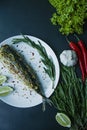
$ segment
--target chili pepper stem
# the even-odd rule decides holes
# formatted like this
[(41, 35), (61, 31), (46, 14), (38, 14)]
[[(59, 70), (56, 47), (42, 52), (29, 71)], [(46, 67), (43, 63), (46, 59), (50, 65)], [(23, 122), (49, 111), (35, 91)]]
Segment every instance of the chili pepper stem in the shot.
[(66, 37), (65, 36), (66, 40), (70, 45), (70, 42), (67, 36)]
[(74, 35), (79, 42), (80, 40), (80, 39), (75, 33)]

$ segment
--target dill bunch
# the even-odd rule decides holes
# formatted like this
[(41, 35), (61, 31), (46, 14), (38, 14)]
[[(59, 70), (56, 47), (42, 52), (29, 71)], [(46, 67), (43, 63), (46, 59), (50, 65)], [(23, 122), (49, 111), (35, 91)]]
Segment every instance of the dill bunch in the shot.
[(54, 107), (58, 110), (59, 113), (63, 113), (67, 115), (69, 118), (71, 122), (71, 125), (70, 130), (87, 130), (87, 79), (84, 84), (82, 81), (82, 79), (77, 76), (76, 72), (74, 67), (66, 67), (62, 65), (61, 64), (61, 68), (60, 72), (61, 76), (61, 80), (58, 85), (52, 96), (50, 98), (53, 103)]

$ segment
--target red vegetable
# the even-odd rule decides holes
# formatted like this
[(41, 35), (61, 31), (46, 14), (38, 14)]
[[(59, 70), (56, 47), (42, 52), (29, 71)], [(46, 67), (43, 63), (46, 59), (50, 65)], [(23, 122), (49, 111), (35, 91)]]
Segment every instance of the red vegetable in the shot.
[(80, 67), (82, 74), (82, 79), (84, 82), (86, 77), (85, 68), (84, 61), (82, 53), (79, 47), (78, 48), (78, 44), (77, 46), (74, 42), (71, 41), (71, 42), (67, 39), (68, 42), (71, 49), (75, 51), (78, 57)]
[(80, 40), (75, 34), (75, 36), (78, 40), (78, 45), (80, 48), (83, 56), (85, 67), (86, 75), (87, 77), (87, 52), (86, 47), (82, 40)]

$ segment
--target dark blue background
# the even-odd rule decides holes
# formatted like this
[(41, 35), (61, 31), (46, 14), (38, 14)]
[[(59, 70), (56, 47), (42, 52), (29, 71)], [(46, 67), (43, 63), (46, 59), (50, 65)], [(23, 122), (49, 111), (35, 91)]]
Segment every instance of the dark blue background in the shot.
[[(51, 16), (54, 11), (55, 11), (49, 3), (48, 0), (0, 0), (0, 42), (8, 38), (9, 37), (16, 35), (18, 35), (21, 33), (25, 34), (32, 35), (39, 38), (43, 40), (50, 45), (56, 54), (58, 56), (64, 49), (68, 49), (68, 45), (64, 36), (59, 33), (58, 28), (52, 25), (50, 21)], [(42, 112), (42, 107), (41, 105), (35, 106), (37, 107), (22, 109), (13, 107), (6, 104), (1, 101), (0, 102), (0, 130), (54, 130), (62, 129), (66, 130), (68, 128), (64, 128), (60, 126), (59, 126), (55, 120), (55, 116), (57, 111), (54, 107), (51, 107), (47, 104), (45, 112)], [(80, 35), (81, 39), (85, 41), (86, 45), (87, 43), (87, 23), (85, 26), (85, 30), (83, 35)]]

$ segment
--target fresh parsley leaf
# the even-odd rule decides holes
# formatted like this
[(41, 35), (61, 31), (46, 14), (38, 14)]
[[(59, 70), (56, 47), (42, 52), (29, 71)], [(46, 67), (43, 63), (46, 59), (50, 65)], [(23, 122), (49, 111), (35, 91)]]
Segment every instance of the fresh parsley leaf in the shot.
[(86, 18), (87, 20), (87, 0), (65, 0), (67, 1), (63, 0), (49, 0), (50, 4), (55, 8), (55, 13), (53, 13), (51, 20), (51, 21), (53, 25), (58, 25), (56, 26), (60, 25), (60, 27), (59, 31), (63, 34), (68, 35), (72, 33), (76, 33), (80, 34), (83, 33), (83, 27), (85, 20)]

